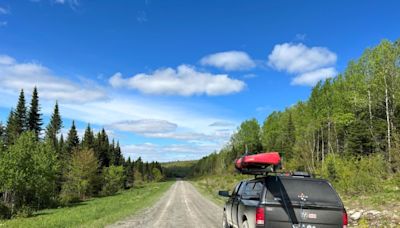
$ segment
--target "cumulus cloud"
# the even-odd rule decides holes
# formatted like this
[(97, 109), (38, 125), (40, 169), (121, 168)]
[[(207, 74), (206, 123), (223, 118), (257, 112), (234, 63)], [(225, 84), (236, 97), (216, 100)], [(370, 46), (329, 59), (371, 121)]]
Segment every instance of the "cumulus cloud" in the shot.
[(330, 67), (331, 68), (324, 68), (309, 72), (308, 72), (301, 74), (293, 79), (292, 84), (295, 85), (307, 85), (311, 86), (315, 85), (318, 81), (333, 77), (336, 75), (337, 75), (337, 71), (334, 68)]
[(207, 66), (213, 66), (219, 68), (221, 68), (228, 71), (237, 70), (244, 70), (253, 68), (256, 64), (246, 52), (238, 51), (228, 51), (226, 52), (221, 52), (213, 54), (203, 57), (200, 61), (201, 64)]
[(335, 76), (334, 72), (336, 72), (332, 66), (336, 63), (337, 55), (325, 47), (308, 47), (301, 43), (296, 44), (290, 43), (284, 43), (282, 44), (275, 45), (271, 53), (268, 57), (268, 64), (274, 69), (297, 75), (293, 80), (292, 84), (297, 85), (313, 85), (320, 80)]
[(137, 133), (142, 134), (148, 134), (161, 133), (170, 132), (176, 130), (177, 126), (178, 125), (165, 120), (151, 119), (139, 119), (141, 120), (122, 121), (114, 123), (113, 123), (107, 127), (109, 127), (115, 129)]
[(19, 63), (12, 57), (5, 55), (0, 55), (0, 90), (17, 92), (21, 89), (28, 91), (32, 90), (32, 87), (37, 86), (41, 93), (41, 97), (50, 100), (59, 100), (69, 102), (77, 102), (82, 103), (106, 98), (105, 93), (100, 89), (92, 85), (86, 87), (73, 82), (72, 82), (54, 74), (51, 70), (46, 67), (36, 63), (31, 62)]
[(141, 73), (126, 79), (122, 77), (121, 73), (115, 73), (109, 80), (109, 82), (114, 88), (125, 87), (138, 90), (143, 93), (147, 94), (168, 95), (175, 95), (186, 96), (206, 94), (212, 96), (219, 95), (223, 95), (240, 92), (245, 86), (245, 82), (235, 79), (229, 78), (229, 76), (225, 74), (214, 74), (198, 71), (193, 67), (186, 65), (179, 65), (175, 71), (175, 69), (169, 68), (159, 69), (150, 74)]

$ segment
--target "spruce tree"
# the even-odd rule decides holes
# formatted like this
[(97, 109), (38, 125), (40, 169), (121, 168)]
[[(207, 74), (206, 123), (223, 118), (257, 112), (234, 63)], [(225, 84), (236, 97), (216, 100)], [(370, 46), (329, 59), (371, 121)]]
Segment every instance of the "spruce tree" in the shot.
[(24, 91), (21, 88), (21, 90), (18, 101), (17, 107), (15, 111), (16, 127), (16, 131), (17, 129), (18, 136), (23, 132), (28, 129), (27, 122), (27, 116), (26, 118), (27, 113), (25, 101)]
[(1, 121), (0, 124), (0, 152), (2, 151), (4, 146), (5, 146), (5, 134), (6, 133), (5, 129), (6, 131), (5, 127)]
[(62, 120), (59, 111), (58, 102), (56, 101), (55, 107), (49, 123), (46, 129), (46, 138), (50, 140), (51, 140), (52, 144), (53, 144), (54, 148), (58, 148), (57, 143), (57, 134), (59, 134), (62, 127)]
[(73, 150), (77, 148), (79, 145), (79, 139), (75, 124), (74, 120), (73, 122), (72, 120), (72, 125), (67, 137), (66, 148), (67, 148), (67, 152), (68, 154), (72, 154)]
[(121, 150), (119, 143), (119, 141), (118, 141), (115, 148), (114, 149), (114, 165), (119, 166), (119, 165), (123, 165), (124, 161), (124, 160)]
[(109, 142), (108, 137), (103, 127), (102, 131), (97, 134), (96, 141), (96, 153), (100, 162), (100, 166), (103, 167), (108, 167), (110, 163), (110, 157)]
[(38, 139), (42, 128), (41, 127), (43, 123), (42, 122), (40, 111), (39, 103), (39, 99), (37, 89), (35, 86), (34, 88), (31, 101), (30, 106), (28, 117), (28, 129), (31, 131), (35, 132), (36, 138)]
[(92, 130), (90, 126), (90, 124), (88, 124), (83, 137), (82, 142), (82, 147), (88, 149), (94, 149), (94, 135)]
[(18, 133), (17, 122), (15, 114), (16, 113), (12, 110), (11, 110), (7, 121), (7, 125), (5, 131), (5, 142), (7, 146), (12, 145), (18, 137)]

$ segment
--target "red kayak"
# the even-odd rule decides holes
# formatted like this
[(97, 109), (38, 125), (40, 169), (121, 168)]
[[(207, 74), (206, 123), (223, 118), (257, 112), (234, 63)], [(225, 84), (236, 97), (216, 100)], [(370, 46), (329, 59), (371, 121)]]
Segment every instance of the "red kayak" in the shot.
[(235, 166), (237, 169), (241, 169), (246, 168), (263, 166), (274, 165), (279, 165), (281, 160), (281, 159), (278, 152), (270, 152), (266, 153), (263, 153), (251, 155), (247, 155), (240, 158), (235, 161)]

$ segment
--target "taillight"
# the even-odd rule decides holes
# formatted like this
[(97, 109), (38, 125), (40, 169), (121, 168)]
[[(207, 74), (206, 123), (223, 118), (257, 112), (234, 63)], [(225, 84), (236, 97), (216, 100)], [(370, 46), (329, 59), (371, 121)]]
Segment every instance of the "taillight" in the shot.
[(346, 211), (344, 211), (342, 215), (343, 227), (343, 228), (347, 228), (348, 222), (348, 217)]
[(265, 214), (264, 214), (265, 212), (264, 207), (257, 207), (256, 212), (256, 224), (259, 225), (264, 225), (265, 218)]

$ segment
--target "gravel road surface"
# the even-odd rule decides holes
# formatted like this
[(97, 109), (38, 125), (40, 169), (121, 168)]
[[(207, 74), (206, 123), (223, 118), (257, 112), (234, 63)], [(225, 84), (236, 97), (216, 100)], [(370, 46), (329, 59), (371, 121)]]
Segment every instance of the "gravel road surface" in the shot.
[(108, 227), (124, 227), (147, 228), (155, 227), (170, 228), (200, 228), (205, 227), (209, 228), (216, 227), (220, 227), (222, 222), (222, 208), (218, 206), (200, 194), (189, 182), (183, 181), (178, 181), (171, 186), (171, 187), (155, 205), (130, 218), (118, 222)]

